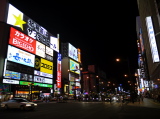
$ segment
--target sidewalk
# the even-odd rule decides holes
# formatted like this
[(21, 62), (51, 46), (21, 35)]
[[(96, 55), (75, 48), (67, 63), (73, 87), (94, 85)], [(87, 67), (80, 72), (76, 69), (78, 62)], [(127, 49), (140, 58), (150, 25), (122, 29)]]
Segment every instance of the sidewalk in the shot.
[(149, 107), (156, 108), (160, 108), (160, 103), (155, 101), (153, 101), (153, 99), (148, 98), (144, 98), (143, 101), (139, 102), (141, 103), (137, 102), (133, 102), (135, 103), (130, 102), (126, 105), (133, 106), (138, 106)]

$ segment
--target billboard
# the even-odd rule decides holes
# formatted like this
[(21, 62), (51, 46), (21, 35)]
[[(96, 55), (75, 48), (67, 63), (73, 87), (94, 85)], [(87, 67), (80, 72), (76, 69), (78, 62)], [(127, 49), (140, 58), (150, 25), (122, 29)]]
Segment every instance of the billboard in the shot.
[(35, 57), (36, 56), (32, 54), (19, 49), (10, 45), (8, 45), (8, 47), (7, 60), (21, 64), (32, 67), (34, 67)]
[(61, 88), (61, 55), (62, 54), (58, 53), (57, 64), (57, 88)]
[(69, 64), (70, 68), (70, 71), (74, 72), (78, 74), (80, 74), (80, 69), (79, 71), (80, 68), (79, 63), (76, 62), (70, 59), (70, 66)]
[(20, 78), (21, 74), (18, 72), (17, 72), (6, 70), (5, 73), (4, 78), (15, 79), (20, 80)]
[(49, 47), (54, 50), (58, 52), (59, 52), (59, 38), (57, 38), (55, 37), (44, 28), (38, 24), (34, 21), (24, 14), (19, 10), (12, 5), (10, 3), (9, 5), (7, 19), (6, 23), (17, 27), (20, 28), (21, 31), (29, 36), (34, 39)]
[(147, 16), (149, 17), (146, 17), (146, 24), (148, 33), (148, 37), (149, 39), (150, 45), (152, 56), (153, 63), (154, 62), (160, 62), (158, 50), (156, 41), (155, 36), (153, 25), (152, 21), (151, 16)]
[(36, 57), (35, 60), (35, 70), (49, 74), (53, 74), (53, 62), (46, 60), (42, 58)]
[(40, 56), (41, 57), (45, 58), (45, 45), (37, 41), (36, 42), (36, 55)]
[(36, 40), (35, 40), (21, 32), (17, 30), (12, 27), (10, 29), (10, 33), (9, 44), (10, 44), (24, 50), (29, 52), (35, 54), (36, 50), (35, 48), (36, 46)]
[(4, 83), (11, 84), (19, 84), (19, 81), (17, 80), (5, 79), (4, 78), (2, 82)]
[(77, 61), (78, 61), (78, 52), (76, 48), (69, 43), (68, 44), (68, 56), (73, 59)]

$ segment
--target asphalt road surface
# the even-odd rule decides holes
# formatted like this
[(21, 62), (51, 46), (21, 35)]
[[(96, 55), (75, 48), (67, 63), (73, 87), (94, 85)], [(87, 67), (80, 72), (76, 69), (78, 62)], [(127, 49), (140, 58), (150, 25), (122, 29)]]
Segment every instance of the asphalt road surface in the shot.
[(147, 119), (160, 118), (160, 103), (156, 102), (155, 102), (151, 99), (149, 99), (145, 98), (143, 102), (128, 103), (129, 104), (124, 103), (112, 102), (113, 103), (105, 102), (83, 102), (73, 101), (69, 101), (66, 103), (48, 102), (50, 103), (38, 103), (38, 108), (34, 111), (21, 111), (17, 109), (11, 110), (0, 110), (0, 119)]

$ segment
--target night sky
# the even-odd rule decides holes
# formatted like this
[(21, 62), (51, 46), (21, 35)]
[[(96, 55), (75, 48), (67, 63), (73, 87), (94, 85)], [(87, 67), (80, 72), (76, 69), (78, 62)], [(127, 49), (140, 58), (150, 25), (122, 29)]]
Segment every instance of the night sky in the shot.
[[(48, 0), (43, 1), (37, 0), (9, 0), (10, 3), (26, 15), (43, 27), (48, 31), (55, 36), (60, 35), (60, 42), (68, 42), (77, 48), (81, 49), (82, 60), (82, 64), (85, 66), (95, 64), (99, 66), (107, 74), (107, 78), (115, 77), (118, 78), (118, 76), (128, 72), (127, 62), (124, 60), (129, 59), (130, 69), (133, 74), (137, 67), (137, 55), (138, 57), (136, 39), (137, 41), (136, 32), (136, 17), (138, 13), (136, 0), (110, 1), (97, 2), (97, 1), (88, 2), (78, 1), (74, 1)], [(123, 62), (119, 63), (115, 62), (115, 58), (118, 57), (124, 59)]]

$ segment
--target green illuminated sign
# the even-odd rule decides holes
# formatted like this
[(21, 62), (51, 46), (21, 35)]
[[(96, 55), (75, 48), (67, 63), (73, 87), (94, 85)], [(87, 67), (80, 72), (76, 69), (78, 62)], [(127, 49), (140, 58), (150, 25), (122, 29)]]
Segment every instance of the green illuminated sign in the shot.
[(32, 82), (20, 81), (20, 85), (31, 85), (32, 84), (34, 86), (47, 87), (52, 88), (52, 85), (48, 84), (36, 83)]

